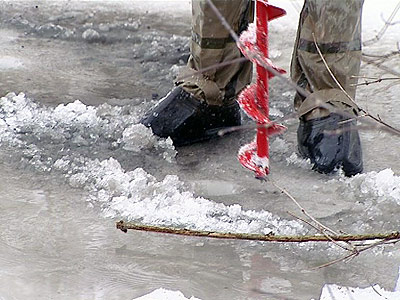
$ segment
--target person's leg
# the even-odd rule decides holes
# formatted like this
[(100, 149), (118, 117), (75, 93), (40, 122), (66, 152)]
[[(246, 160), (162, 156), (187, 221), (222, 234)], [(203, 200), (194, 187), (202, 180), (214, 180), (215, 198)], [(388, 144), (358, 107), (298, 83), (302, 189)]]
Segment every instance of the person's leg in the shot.
[[(176, 83), (177, 87), (152, 110), (146, 116), (140, 123), (152, 128), (153, 132), (159, 136), (164, 137), (170, 136), (176, 145), (188, 144), (214, 137), (219, 128), (239, 125), (241, 121), (239, 108), (235, 100), (236, 95), (251, 81), (252, 65), (249, 61), (221, 66), (217, 65), (226, 62), (243, 57), (228, 31), (222, 24), (206, 0), (192, 0), (192, 31), (191, 54), (186, 68), (180, 75)], [(214, 0), (213, 2), (232, 28), (238, 33), (246, 29), (251, 14), (250, 1), (246, 0)], [(202, 70), (216, 65), (216, 67), (203, 72)]]
[[(321, 172), (328, 173), (342, 165), (346, 175), (353, 175), (362, 171), (363, 166), (361, 148), (359, 136), (352, 123), (345, 125), (340, 125), (340, 121), (347, 118), (345, 115), (353, 115), (357, 113), (351, 100), (342, 92), (324, 64), (317, 50), (316, 43), (335, 77), (350, 96), (354, 98), (356, 89), (355, 85), (360, 68), (361, 46), (361, 15), (364, 0), (306, 0), (300, 17), (299, 26), (291, 67), (291, 78), (301, 87), (312, 93), (306, 99), (297, 93), (295, 100), (295, 108), (300, 118), (300, 124), (298, 132), (298, 144), (300, 153), (304, 156), (310, 158), (315, 165), (315, 169)], [(319, 107), (321, 102), (344, 111), (344, 115), (333, 113), (328, 109)], [(340, 129), (338, 134), (332, 134), (332, 130)]]
[[(185, 78), (176, 83), (181, 87), (195, 96), (196, 98), (204, 100), (210, 105), (219, 105), (228, 104), (234, 101), (236, 95), (246, 86), (251, 82), (252, 64), (248, 61), (240, 63), (234, 63), (221, 67), (216, 68), (200, 73), (195, 72), (243, 57), (235, 42), (228, 31), (224, 26), (206, 0), (192, 0), (193, 15), (191, 53), (187, 67), (181, 74)], [(250, 1), (246, 0), (214, 0), (213, 2), (232, 29), (238, 34), (247, 28), (251, 11)], [(194, 73), (197, 73), (192, 76), (187, 76)]]

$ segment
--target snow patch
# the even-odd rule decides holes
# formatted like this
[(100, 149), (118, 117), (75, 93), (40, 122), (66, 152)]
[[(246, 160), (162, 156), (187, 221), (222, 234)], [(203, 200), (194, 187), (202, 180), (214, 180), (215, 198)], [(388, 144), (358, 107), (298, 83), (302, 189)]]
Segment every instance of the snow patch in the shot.
[(270, 146), (272, 155), (273, 154), (284, 154), (288, 152), (289, 150), (289, 146), (286, 141), (283, 138), (277, 137), (271, 142)]
[(386, 169), (379, 172), (373, 171), (368, 173), (360, 174), (348, 179), (342, 179), (348, 186), (352, 190), (358, 190), (361, 194), (374, 197), (377, 199), (378, 203), (389, 200), (394, 202), (400, 205), (400, 176), (395, 175), (391, 169)]
[(135, 300), (201, 300), (198, 298), (196, 298), (192, 296), (191, 298), (186, 298), (181, 291), (174, 291), (168, 290), (161, 288), (160, 288), (148, 294), (138, 298), (132, 299)]

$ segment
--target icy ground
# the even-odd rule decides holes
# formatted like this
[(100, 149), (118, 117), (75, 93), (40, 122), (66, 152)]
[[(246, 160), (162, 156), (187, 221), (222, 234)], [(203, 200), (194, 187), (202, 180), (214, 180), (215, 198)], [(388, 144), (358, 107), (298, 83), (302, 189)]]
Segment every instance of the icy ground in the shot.
[[(217, 141), (175, 149), (170, 140), (160, 139), (138, 123), (140, 116), (170, 89), (172, 80), (187, 58), (190, 29), (190, 1), (1, 1), (0, 6), (0, 144), (1, 170), (0, 223), (0, 299), (134, 299), (161, 288), (183, 292), (176, 297), (211, 299), (318, 299), (325, 284), (365, 288), (377, 284), (388, 291), (393, 291), (397, 279), (400, 254), (398, 246), (379, 247), (350, 261), (319, 270), (312, 269), (346, 254), (333, 245), (308, 244), (291, 245), (197, 239), (132, 232), (122, 234), (114, 229), (114, 221), (124, 219), (155, 225), (171, 225), (203, 230), (280, 234), (313, 233), (311, 229), (291, 218), (287, 210), (300, 215), (296, 207), (271, 185), (259, 182), (236, 162), (236, 150), (253, 138), (254, 132), (240, 132)], [(295, 139), (297, 120), (286, 121), (289, 131), (272, 142), (272, 178), (297, 198), (309, 212), (331, 227), (351, 233), (385, 232), (399, 229), (400, 183), (399, 138), (371, 128), (362, 132), (366, 173), (348, 179), (339, 174), (327, 176), (314, 173), (309, 163), (297, 157)], [(400, 128), (400, 110), (397, 104), (400, 85), (386, 82), (359, 87), (357, 99), (361, 106)], [(272, 57), (281, 67), (288, 69), (301, 1), (277, 1), (273, 3), (287, 8), (288, 16), (272, 23)], [(375, 37), (398, 2), (390, 0), (378, 4), (373, 0), (366, 0), (363, 23), (365, 41)], [(278, 118), (290, 113), (293, 93), (285, 83), (275, 79), (272, 83), (272, 116)], [(364, 47), (364, 53), (383, 55), (397, 50), (399, 16), (380, 41)], [(372, 66), (363, 65), (362, 76), (391, 76)], [(384, 65), (400, 73), (399, 55), (385, 61)]]

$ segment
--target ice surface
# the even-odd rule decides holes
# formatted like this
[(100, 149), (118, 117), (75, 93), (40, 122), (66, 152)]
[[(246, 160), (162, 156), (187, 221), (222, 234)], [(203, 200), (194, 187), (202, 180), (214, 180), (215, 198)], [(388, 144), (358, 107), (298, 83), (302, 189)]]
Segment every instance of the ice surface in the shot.
[(371, 286), (366, 288), (361, 288), (345, 287), (337, 285), (331, 284), (326, 284), (323, 288), (320, 300), (374, 300), (381, 299), (392, 300), (396, 300), (400, 299), (400, 292), (393, 292), (387, 291), (383, 289), (378, 285)]
[(179, 291), (172, 291), (161, 288), (160, 288), (148, 294), (138, 298), (132, 299), (135, 300), (201, 300), (192, 296), (193, 297), (187, 298)]

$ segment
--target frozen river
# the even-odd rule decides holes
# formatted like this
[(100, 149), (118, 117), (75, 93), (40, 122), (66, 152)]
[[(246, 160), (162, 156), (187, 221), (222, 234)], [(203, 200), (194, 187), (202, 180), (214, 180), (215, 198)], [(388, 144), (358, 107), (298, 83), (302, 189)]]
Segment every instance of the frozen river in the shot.
[[(1, 1), (0, 6), (0, 165), (0, 218), (0, 300), (23, 299), (133, 299), (159, 288), (181, 291), (187, 298), (213, 299), (318, 299), (325, 283), (365, 288), (375, 283), (392, 292), (395, 286), (400, 262), (399, 245), (378, 247), (348, 262), (316, 270), (315, 267), (344, 256), (345, 252), (333, 245), (309, 244), (294, 245), (182, 237), (132, 231), (125, 234), (115, 229), (115, 221), (122, 219), (157, 225), (185, 226), (192, 229), (254, 233), (303, 234), (312, 232), (306, 225), (294, 220), (286, 211), (300, 215), (296, 206), (270, 184), (256, 181), (236, 160), (236, 150), (253, 138), (253, 132), (238, 132), (218, 141), (174, 149), (169, 140), (158, 139), (137, 123), (141, 115), (171, 88), (173, 78), (187, 58), (190, 29), (190, 1), (51, 1)], [(400, 138), (375, 129), (363, 131), (365, 173), (350, 179), (338, 174), (331, 176), (316, 174), (295, 152), (296, 120), (288, 120), (288, 133), (272, 142), (272, 178), (291, 193), (313, 215), (332, 228), (352, 233), (391, 232), (399, 229), (400, 195)], [(359, 87), (357, 99), (359, 104), (396, 127), (400, 128), (399, 82), (386, 81), (378, 84)], [(288, 69), (301, 1), (277, 1), (279, 5), (284, 5), (290, 15), (276, 22), (272, 29), (272, 56), (279, 65)], [(396, 5), (397, 1), (388, 1), (377, 7), (372, 0), (366, 0), (364, 16), (364, 41), (375, 36)], [(275, 118), (290, 114), (293, 91), (278, 79), (272, 82), (272, 112)], [(363, 48), (369, 54), (385, 54), (397, 50), (399, 24), (391, 26), (379, 42)], [(362, 65), (362, 76), (391, 76), (372, 66)], [(400, 73), (399, 55), (385, 61), (384, 65)]]

